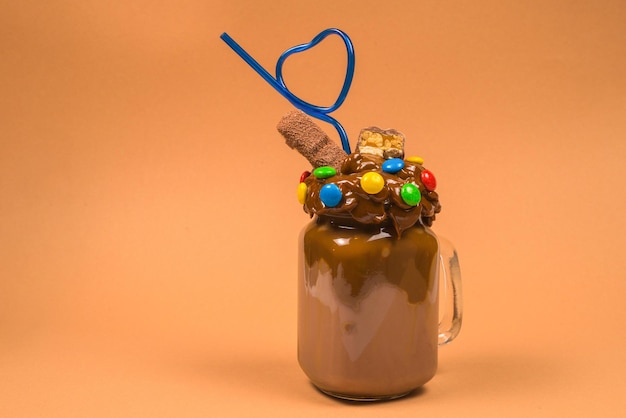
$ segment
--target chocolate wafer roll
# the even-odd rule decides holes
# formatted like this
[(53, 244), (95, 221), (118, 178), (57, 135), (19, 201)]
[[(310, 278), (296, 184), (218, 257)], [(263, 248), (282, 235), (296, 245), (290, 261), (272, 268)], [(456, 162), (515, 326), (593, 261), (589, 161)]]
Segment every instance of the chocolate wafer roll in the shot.
[(283, 116), (277, 126), (278, 130), (285, 139), (288, 146), (295, 149), (309, 161), (314, 168), (322, 166), (330, 166), (339, 170), (342, 162), (346, 158), (346, 154), (343, 149), (333, 142), (328, 136), (310, 117), (300, 110), (294, 110)]

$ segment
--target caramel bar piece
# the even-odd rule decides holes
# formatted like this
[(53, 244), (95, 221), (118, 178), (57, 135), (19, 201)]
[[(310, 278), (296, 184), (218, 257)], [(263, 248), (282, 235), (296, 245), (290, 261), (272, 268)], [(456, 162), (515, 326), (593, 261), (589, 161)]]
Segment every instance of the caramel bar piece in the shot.
[(363, 128), (359, 135), (358, 143), (356, 148), (356, 152), (364, 154), (371, 154), (380, 156), (387, 159), (394, 158), (404, 158), (404, 146), (405, 138), (403, 134), (393, 129), (385, 130), (375, 127)]

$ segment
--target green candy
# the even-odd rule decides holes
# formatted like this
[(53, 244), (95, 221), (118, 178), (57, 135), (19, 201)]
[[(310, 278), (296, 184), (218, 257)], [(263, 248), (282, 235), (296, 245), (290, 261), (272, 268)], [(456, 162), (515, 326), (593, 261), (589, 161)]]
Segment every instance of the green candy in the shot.
[(402, 186), (401, 193), (402, 198), (405, 203), (411, 206), (417, 206), (421, 200), (421, 193), (419, 189), (415, 184), (411, 183), (407, 183)]
[(315, 169), (314, 168), (313, 174), (316, 178), (323, 179), (325, 179), (336, 175), (336, 169), (332, 167), (328, 166), (322, 166)]

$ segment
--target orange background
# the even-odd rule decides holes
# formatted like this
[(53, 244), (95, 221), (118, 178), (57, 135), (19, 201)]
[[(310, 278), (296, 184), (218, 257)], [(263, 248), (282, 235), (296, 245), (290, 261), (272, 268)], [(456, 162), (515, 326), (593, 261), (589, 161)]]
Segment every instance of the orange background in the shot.
[[(2, 2), (0, 19), (0, 417), (271, 416), (475, 416), (488, 417), (621, 416), (625, 407), (626, 195), (626, 3), (618, 1), (441, 2), (369, 1), (264, 2), (183, 0), (164, 2)], [(351, 136), (368, 125), (398, 128), (408, 137), (407, 153), (421, 155), (437, 177), (443, 209), (433, 229), (457, 244), (464, 276), (465, 320), (460, 337), (441, 351), (439, 374), (417, 395), (395, 402), (362, 406), (337, 402), (314, 391), (297, 365), (295, 280), (297, 232), (309, 221), (295, 199), (295, 187), (307, 161), (285, 145), (274, 125), (292, 107), (218, 38), (225, 30), (272, 73), (279, 54), (292, 45), (305, 42), (329, 26), (345, 30), (355, 43), (357, 62), (354, 83), (345, 104), (335, 114)], [(285, 63), (285, 78), (295, 93), (318, 104), (331, 104), (340, 88), (346, 55), (337, 37)], [(331, 126), (321, 126), (336, 139)]]

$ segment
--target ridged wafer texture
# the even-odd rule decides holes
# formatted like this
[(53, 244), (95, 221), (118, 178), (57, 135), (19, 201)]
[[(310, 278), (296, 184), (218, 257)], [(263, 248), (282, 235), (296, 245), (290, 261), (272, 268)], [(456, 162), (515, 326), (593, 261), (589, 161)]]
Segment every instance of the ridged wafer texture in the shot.
[(295, 149), (309, 161), (314, 168), (325, 166), (335, 167), (338, 171), (342, 162), (347, 156), (343, 149), (332, 141), (328, 136), (310, 117), (300, 110), (294, 110), (283, 116), (277, 126), (278, 130), (285, 139), (288, 146)]

